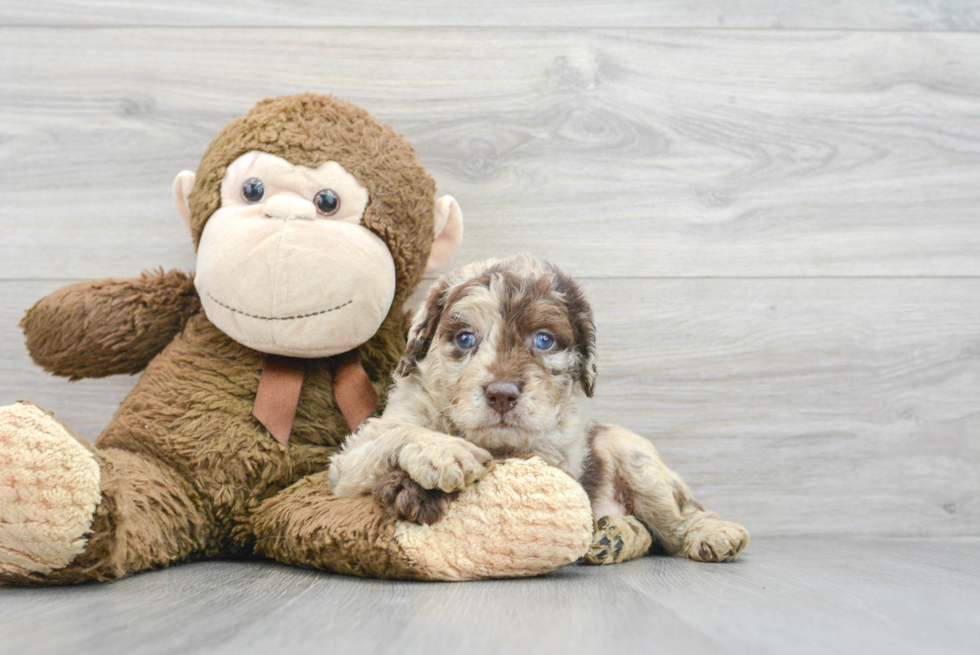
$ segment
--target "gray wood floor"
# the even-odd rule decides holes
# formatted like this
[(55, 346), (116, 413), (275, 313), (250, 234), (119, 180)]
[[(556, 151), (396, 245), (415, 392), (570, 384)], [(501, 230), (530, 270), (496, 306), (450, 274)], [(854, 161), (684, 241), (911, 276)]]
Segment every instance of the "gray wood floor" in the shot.
[(975, 653), (980, 651), (980, 538), (887, 539), (842, 537), (757, 540), (736, 562), (715, 566), (659, 556), (610, 567), (570, 566), (538, 579), (453, 584), (389, 582), (359, 579), (259, 562), (216, 562), (189, 564), (104, 585), (54, 589), (0, 589), (0, 654), (49, 653), (325, 653), (556, 653), (833, 653)]
[(331, 92), (362, 105), (409, 136), (442, 191), (460, 199), (467, 233), (455, 263), (525, 251), (551, 259), (582, 280), (596, 307), (601, 373), (591, 413), (648, 435), (709, 507), (744, 523), (756, 538), (738, 563), (713, 567), (657, 557), (609, 569), (568, 568), (544, 579), (453, 585), (365, 581), (259, 563), (202, 563), (79, 589), (0, 589), (0, 653), (45, 652), (492, 652), (511, 651), (952, 653), (980, 651), (980, 67), (980, 3), (972, 0), (703, 0), (326, 2), (318, 0), (2, 0), (0, 9), (0, 404), (23, 398), (42, 403), (86, 437), (95, 438), (136, 380), (128, 377), (65, 383), (32, 366), (15, 323), (34, 300), (71, 281), (134, 274), (152, 267), (194, 269), (194, 251), (169, 198), (173, 175), (195, 165), (218, 128), (263, 97), (303, 91)]

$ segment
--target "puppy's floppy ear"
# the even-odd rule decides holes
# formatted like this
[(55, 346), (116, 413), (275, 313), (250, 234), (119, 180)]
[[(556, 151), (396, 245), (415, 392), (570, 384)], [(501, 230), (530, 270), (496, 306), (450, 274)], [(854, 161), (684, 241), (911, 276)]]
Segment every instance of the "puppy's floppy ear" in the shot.
[(584, 293), (575, 281), (563, 273), (558, 272), (555, 279), (555, 289), (563, 295), (569, 318), (575, 334), (576, 348), (580, 357), (579, 380), (585, 393), (589, 397), (593, 396), (597, 372), (596, 363), (597, 356), (596, 343), (596, 332), (592, 309)]
[(586, 311), (578, 322), (580, 327), (575, 329), (579, 333), (577, 346), (582, 355), (582, 360), (580, 374), (580, 381), (585, 394), (589, 397), (593, 396), (597, 370), (596, 332), (591, 308), (586, 303)]
[(426, 356), (437, 329), (445, 303), (446, 293), (449, 285), (445, 278), (440, 280), (430, 288), (425, 301), (415, 316), (409, 331), (407, 348), (395, 371), (396, 374), (403, 377), (408, 375), (417, 368), (417, 362), (421, 361)]

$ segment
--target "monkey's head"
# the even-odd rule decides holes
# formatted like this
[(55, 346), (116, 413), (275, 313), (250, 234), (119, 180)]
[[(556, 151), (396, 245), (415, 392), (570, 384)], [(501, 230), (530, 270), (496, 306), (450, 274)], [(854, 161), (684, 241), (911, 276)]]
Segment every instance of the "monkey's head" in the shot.
[(452, 197), (435, 198), (435, 183), (418, 161), (413, 147), (389, 126), (379, 123), (363, 109), (329, 96), (306, 94), (264, 100), (248, 113), (227, 125), (208, 147), (196, 174), (183, 170), (174, 181), (175, 202), (197, 245), (196, 287), (208, 319), (236, 341), (261, 352), (300, 357), (327, 357), (355, 348), (372, 337), (391, 311), (399, 311), (425, 272), (443, 266), (461, 242), (463, 216)]

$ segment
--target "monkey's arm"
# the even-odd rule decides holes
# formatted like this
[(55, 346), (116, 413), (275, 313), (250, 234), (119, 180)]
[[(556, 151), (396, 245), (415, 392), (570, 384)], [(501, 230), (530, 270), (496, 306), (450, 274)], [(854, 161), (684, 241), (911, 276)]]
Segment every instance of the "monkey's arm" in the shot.
[(199, 310), (200, 303), (193, 285), (193, 277), (178, 271), (164, 272), (161, 268), (132, 279), (111, 279), (73, 284), (58, 290), (43, 298), (27, 311), (20, 324), (25, 333), (28, 350), (34, 362), (50, 373), (74, 380), (118, 374), (133, 374), (142, 370), (181, 330), (190, 316)]

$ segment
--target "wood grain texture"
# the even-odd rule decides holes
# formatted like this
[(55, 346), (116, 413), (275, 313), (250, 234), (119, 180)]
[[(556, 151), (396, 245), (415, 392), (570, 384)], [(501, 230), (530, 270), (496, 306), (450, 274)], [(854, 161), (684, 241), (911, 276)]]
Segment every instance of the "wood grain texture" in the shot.
[(154, 654), (159, 653), (385, 653), (440, 655), (446, 653), (530, 653), (570, 655), (593, 652), (683, 654), (718, 653), (976, 653), (980, 646), (980, 566), (975, 554), (980, 545), (978, 538), (950, 539), (803, 539), (754, 541), (735, 563), (713, 565), (655, 556), (607, 567), (571, 566), (537, 579), (446, 584), (363, 580), (265, 563), (223, 562), (189, 564), (104, 585), (34, 589), (0, 588), (0, 616), (5, 617), (0, 653)]
[[(264, 96), (327, 90), (362, 105), (407, 135), (444, 192), (459, 198), (467, 221), (465, 243), (452, 264), (524, 251), (552, 260), (582, 279), (596, 306), (600, 338), (600, 387), (588, 410), (597, 418), (629, 426), (652, 439), (708, 506), (745, 523), (754, 534), (980, 535), (980, 531), (980, 237), (980, 34), (980, 5), (961, 1), (633, 2), (450, 3), (446, 0), (336, 4), (308, 2), (90, 2), (9, 0), (0, 5), (0, 228), (0, 404), (24, 397), (53, 410), (87, 438), (95, 437), (136, 381), (128, 377), (70, 383), (47, 376), (29, 362), (16, 322), (31, 302), (71, 280), (130, 275), (158, 266), (194, 269), (192, 243), (171, 205), (170, 182), (178, 170), (195, 167), (215, 131)], [(725, 643), (715, 632), (689, 643), (688, 618), (658, 623), (657, 630), (706, 651)]]
[(980, 28), (980, 7), (968, 0), (863, 0), (854, 3), (831, 0), (764, 0), (751, 2), (706, 0), (605, 0), (549, 0), (530, 2), (506, 0), (485, 3), (450, 0), (418, 0), (408, 3), (386, 0), (370, 0), (352, 3), (300, 0), (191, 0), (119, 2), (108, 0), (6, 0), (0, 7), (0, 25), (103, 26), (107, 25), (240, 26), (262, 27), (269, 26), (322, 27), (356, 26), (553, 27), (643, 27), (898, 30), (945, 30), (974, 31)]
[(501, 29), (79, 29), (1, 28), (0, 38), (0, 168), (5, 190), (0, 219), (6, 235), (0, 250), (0, 279), (88, 278), (134, 274), (145, 266), (191, 266), (190, 242), (170, 203), (170, 182), (178, 169), (194, 168), (214, 132), (261, 97), (308, 90), (331, 91), (368, 108), (411, 138), (444, 192), (458, 197), (467, 220), (467, 243), (455, 262), (528, 250), (589, 277), (810, 276), (980, 276), (980, 36), (974, 34), (833, 32)]
[[(651, 439), (706, 506), (745, 524), (754, 535), (860, 534), (895, 535), (967, 535), (980, 533), (980, 449), (980, 304), (980, 280), (834, 280), (583, 280), (595, 308), (599, 339), (599, 375), (595, 399), (585, 405), (595, 419), (625, 425)], [(56, 281), (0, 282), (0, 344), (0, 405), (27, 398), (51, 410), (90, 440), (99, 433), (136, 380), (128, 377), (71, 383), (53, 378), (31, 364), (15, 325), (25, 307), (62, 284)]]

